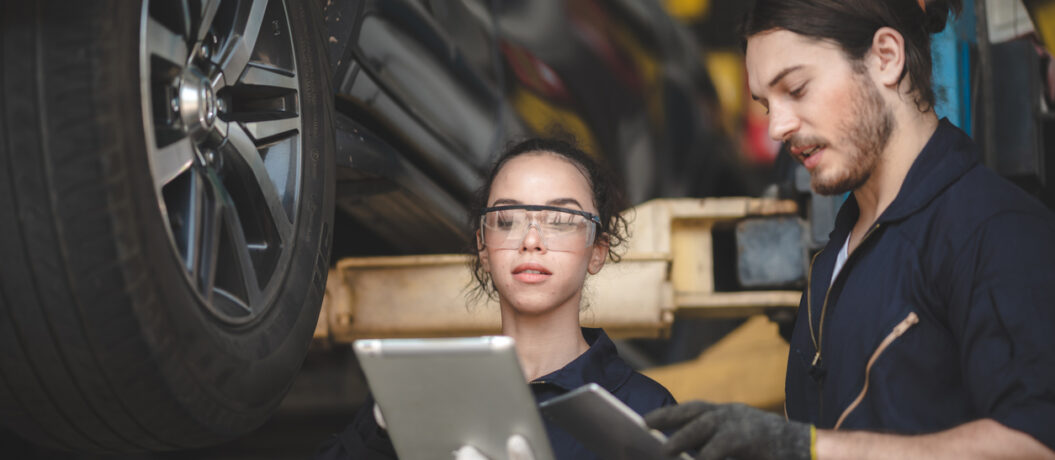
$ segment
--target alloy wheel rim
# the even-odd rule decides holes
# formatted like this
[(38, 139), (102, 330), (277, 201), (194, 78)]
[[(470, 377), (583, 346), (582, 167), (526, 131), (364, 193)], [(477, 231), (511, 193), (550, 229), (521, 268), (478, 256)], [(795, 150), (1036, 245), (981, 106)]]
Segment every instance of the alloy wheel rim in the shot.
[(300, 87), (286, 7), (282, 0), (192, 0), (147, 2), (143, 5), (140, 28), (140, 86), (147, 154), (157, 201), (166, 225), (170, 246), (183, 265), (185, 278), (209, 313), (228, 324), (245, 324), (263, 315), (277, 293), (293, 250), (301, 194), (303, 151)]

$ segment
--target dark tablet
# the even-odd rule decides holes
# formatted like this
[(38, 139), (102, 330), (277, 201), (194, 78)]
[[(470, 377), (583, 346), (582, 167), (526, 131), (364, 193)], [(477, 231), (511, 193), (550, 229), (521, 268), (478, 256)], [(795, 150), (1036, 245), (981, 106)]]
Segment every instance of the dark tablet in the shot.
[(658, 431), (649, 429), (641, 416), (597, 384), (590, 383), (568, 393), (541, 403), (540, 408), (544, 415), (573, 436), (601, 458), (609, 460), (668, 459), (691, 459), (687, 454), (671, 457), (662, 455), (661, 445), (666, 441), (666, 437)]

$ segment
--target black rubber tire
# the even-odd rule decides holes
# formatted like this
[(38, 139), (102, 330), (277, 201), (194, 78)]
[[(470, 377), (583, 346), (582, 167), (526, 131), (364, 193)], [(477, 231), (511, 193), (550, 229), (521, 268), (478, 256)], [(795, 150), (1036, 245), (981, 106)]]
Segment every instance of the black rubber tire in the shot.
[(172, 249), (151, 180), (145, 146), (139, 88), (138, 45), (141, 7), (128, 1), (63, 1), (13, 1), (0, 3), (0, 326), (0, 416), (6, 427), (39, 444), (72, 451), (119, 452), (175, 450), (218, 443), (248, 432), (264, 423), (285, 395), (306, 354), (318, 316), (327, 275), (334, 195), (332, 98), (317, 1), (289, 1), (288, 12), (298, 66), (303, 127), (302, 197), (292, 256), (272, 305), (251, 323), (233, 326), (208, 314), (189, 287), (179, 258)]

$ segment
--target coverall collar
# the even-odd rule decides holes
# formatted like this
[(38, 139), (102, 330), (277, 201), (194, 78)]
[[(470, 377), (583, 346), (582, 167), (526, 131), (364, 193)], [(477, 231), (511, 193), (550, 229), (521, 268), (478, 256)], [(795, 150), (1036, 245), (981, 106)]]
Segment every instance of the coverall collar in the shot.
[(630, 376), (633, 370), (619, 359), (615, 345), (603, 330), (599, 328), (590, 328), (582, 327), (582, 335), (590, 347), (584, 353), (560, 369), (532, 381), (531, 384), (547, 384), (556, 386), (566, 391), (570, 391), (588, 383), (597, 383), (608, 391), (614, 393)]

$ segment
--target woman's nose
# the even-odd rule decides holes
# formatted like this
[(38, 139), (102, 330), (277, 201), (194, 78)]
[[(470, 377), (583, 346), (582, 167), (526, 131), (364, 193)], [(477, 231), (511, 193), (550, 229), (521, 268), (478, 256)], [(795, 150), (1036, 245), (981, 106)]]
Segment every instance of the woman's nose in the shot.
[(545, 250), (540, 228), (536, 222), (530, 222), (522, 240), (521, 249), (524, 250)]

